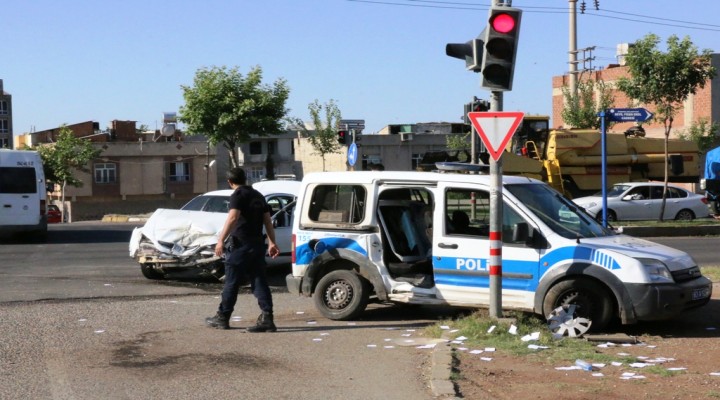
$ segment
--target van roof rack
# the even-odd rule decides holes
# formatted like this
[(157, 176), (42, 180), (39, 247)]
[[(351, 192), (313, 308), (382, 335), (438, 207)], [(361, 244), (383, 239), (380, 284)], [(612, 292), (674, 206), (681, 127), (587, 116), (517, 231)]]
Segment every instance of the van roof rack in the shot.
[(452, 172), (459, 173), (489, 174), (489, 165), (485, 164), (473, 164), (461, 162), (436, 162), (435, 165), (438, 171), (442, 173)]

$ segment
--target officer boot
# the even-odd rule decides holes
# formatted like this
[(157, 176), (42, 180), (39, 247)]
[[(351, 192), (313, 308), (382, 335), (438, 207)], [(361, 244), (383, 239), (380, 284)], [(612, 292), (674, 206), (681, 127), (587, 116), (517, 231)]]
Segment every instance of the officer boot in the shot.
[(273, 321), (273, 312), (262, 312), (258, 318), (255, 326), (248, 327), (246, 331), (254, 333), (259, 332), (276, 332), (277, 329)]
[(229, 315), (224, 314), (218, 311), (215, 316), (206, 318), (206, 324), (210, 327), (220, 329), (230, 329), (229, 322)]

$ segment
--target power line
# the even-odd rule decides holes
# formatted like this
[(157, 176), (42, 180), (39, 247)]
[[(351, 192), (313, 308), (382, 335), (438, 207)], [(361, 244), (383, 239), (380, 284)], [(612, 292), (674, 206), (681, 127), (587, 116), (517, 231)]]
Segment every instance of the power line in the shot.
[[(715, 24), (701, 23), (694, 21), (685, 21), (659, 17), (603, 9), (595, 12), (590, 12), (586, 11), (583, 15), (646, 24), (658, 25), (715, 32), (720, 31), (720, 25)], [(353, 2), (408, 7), (467, 10), (485, 11), (489, 9), (491, 5), (482, 5), (477, 3), (457, 2), (434, 0), (403, 0), (388, 1), (374, 0), (345, 0)], [(537, 6), (523, 6), (522, 9), (529, 13), (543, 13), (566, 14), (569, 12), (567, 8), (559, 7)], [(616, 14), (647, 19), (641, 20), (617, 16), (605, 15), (601, 13)], [(666, 21), (672, 23), (655, 22), (657, 21)]]

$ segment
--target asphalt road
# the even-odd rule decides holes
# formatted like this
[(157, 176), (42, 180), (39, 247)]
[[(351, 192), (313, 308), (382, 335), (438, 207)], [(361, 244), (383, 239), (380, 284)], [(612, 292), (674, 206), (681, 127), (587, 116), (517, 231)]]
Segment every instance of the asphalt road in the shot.
[[(51, 227), (48, 244), (4, 243), (0, 250), (0, 399), (127, 399), (152, 398), (199, 399), (237, 398), (290, 399), (329, 399), (432, 398), (428, 388), (430, 351), (414, 348), (423, 342), (418, 330), (440, 318), (448, 318), (454, 310), (427, 308), (408, 308), (373, 305), (361, 321), (353, 323), (328, 321), (315, 311), (311, 300), (288, 294), (282, 284), (283, 269), (274, 274), (277, 334), (249, 334), (238, 328), (253, 324), (258, 309), (251, 294), (240, 295), (232, 331), (206, 329), (202, 320), (216, 309), (220, 284), (184, 277), (162, 282), (146, 280), (126, 252), (132, 224), (80, 223)], [(718, 238), (651, 238), (690, 252), (701, 265), (717, 265), (715, 246)]]
[(146, 280), (126, 252), (132, 225), (79, 223), (52, 227), (47, 244), (6, 243), (0, 246), (0, 399), (124, 399), (157, 398), (190, 399), (328, 399), (432, 398), (428, 385), (430, 350), (414, 348), (423, 342), (418, 333), (425, 326), (449, 315), (448, 310), (424, 308), (409, 309), (372, 305), (363, 320), (352, 323), (330, 321), (319, 316), (310, 299), (291, 295), (281, 286), (274, 286), (275, 314), (278, 333), (250, 334), (239, 328), (253, 324), (259, 310), (251, 294), (241, 294), (229, 332), (204, 327), (204, 318), (216, 312), (220, 284), (188, 278), (161, 282)]

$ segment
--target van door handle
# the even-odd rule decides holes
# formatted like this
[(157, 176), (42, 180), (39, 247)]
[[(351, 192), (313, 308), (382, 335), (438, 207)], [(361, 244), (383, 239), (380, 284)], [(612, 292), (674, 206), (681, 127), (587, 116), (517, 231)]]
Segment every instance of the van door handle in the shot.
[(440, 243), (437, 245), (441, 248), (446, 249), (457, 249), (458, 247), (458, 245), (454, 243), (449, 244), (445, 243)]

